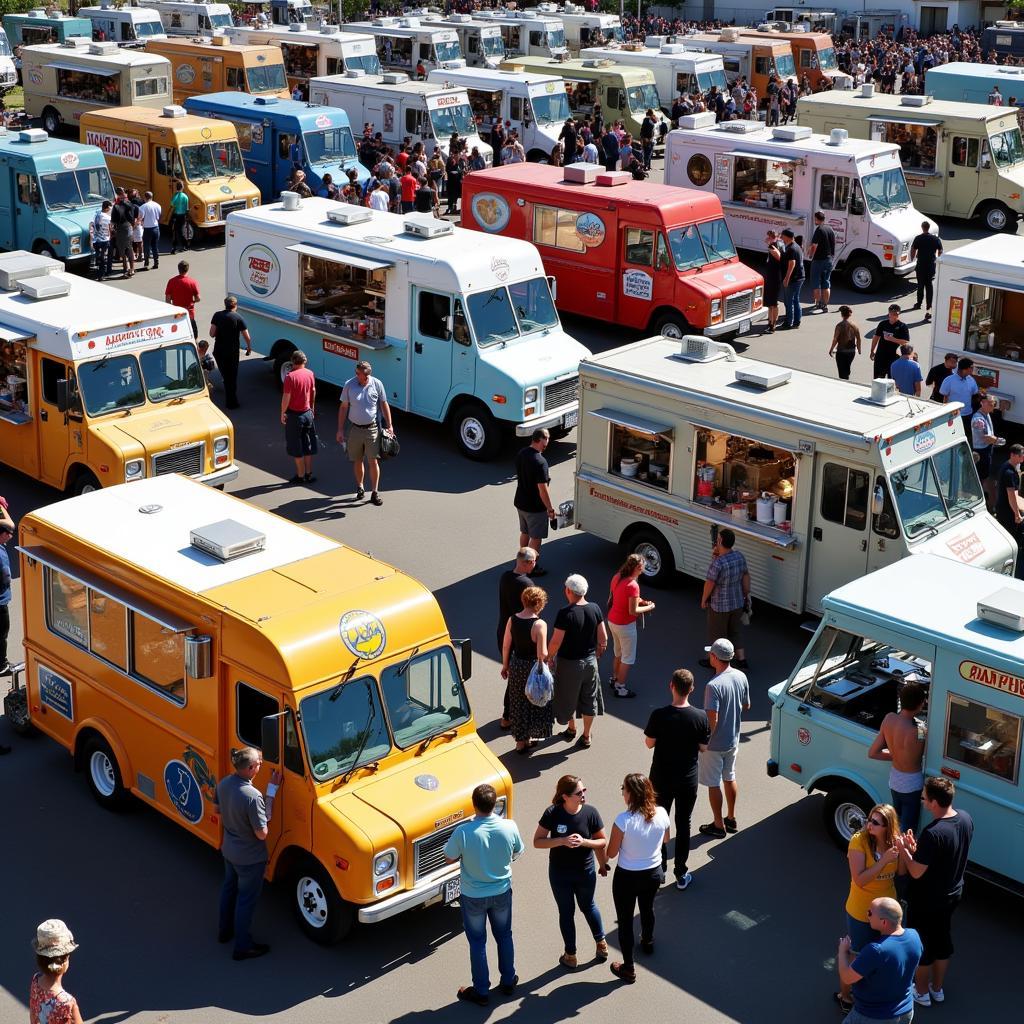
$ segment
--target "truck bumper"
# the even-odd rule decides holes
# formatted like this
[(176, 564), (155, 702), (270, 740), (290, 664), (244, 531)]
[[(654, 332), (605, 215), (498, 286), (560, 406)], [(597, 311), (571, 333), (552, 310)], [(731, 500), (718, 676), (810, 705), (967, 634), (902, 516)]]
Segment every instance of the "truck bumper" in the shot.
[(753, 312), (748, 316), (739, 317), (727, 322), (703, 328), (702, 332), (706, 337), (713, 338), (735, 333), (743, 333), (741, 327), (745, 322), (751, 325), (767, 318), (767, 308), (762, 306), (759, 310)]
[(232, 482), (239, 476), (239, 470), (236, 464), (232, 463), (225, 467), (208, 474), (194, 478), (199, 482), (214, 486), (222, 486), (227, 483)]
[(913, 273), (916, 269), (916, 261), (892, 268), (892, 273), (899, 278), (906, 277)]
[(536, 415), (516, 425), (515, 432), (518, 437), (530, 437), (535, 429), (570, 428), (577, 425), (579, 414), (578, 401), (555, 410)]
[(358, 919), (361, 923), (373, 924), (387, 919), (414, 908), (442, 901), (446, 882), (458, 877), (460, 869), (459, 864), (453, 864), (409, 890), (377, 903), (359, 908)]

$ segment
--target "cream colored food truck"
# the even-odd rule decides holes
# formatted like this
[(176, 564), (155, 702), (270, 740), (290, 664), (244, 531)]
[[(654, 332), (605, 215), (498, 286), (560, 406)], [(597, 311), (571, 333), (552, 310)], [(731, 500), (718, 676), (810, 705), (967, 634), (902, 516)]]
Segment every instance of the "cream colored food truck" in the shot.
[(121, 49), (114, 43), (72, 39), (63, 44), (23, 47), (22, 58), (25, 110), (29, 116), (41, 118), (44, 129), (51, 135), (59, 133), (65, 124), (77, 135), (79, 120), (84, 112), (100, 108), (133, 105), (161, 108), (172, 102), (170, 62), (164, 57), (132, 49)]
[(221, 487), (235, 478), (232, 423), (211, 402), (185, 310), (68, 273), (57, 260), (18, 251), (0, 257), (0, 463), (53, 487), (76, 493), (178, 472)]
[(980, 217), (990, 231), (1014, 230), (1024, 209), (1024, 149), (1015, 108), (939, 100), (926, 96), (881, 95), (868, 85), (859, 90), (820, 93), (799, 99), (797, 109), (798, 123), (825, 135), (838, 128), (847, 131), (851, 137), (896, 144), (914, 206), (927, 215), (966, 218)]
[(499, 26), (507, 55), (530, 55), (548, 57), (556, 57), (567, 54), (565, 31), (564, 25), (560, 18), (546, 14), (540, 14), (533, 10), (491, 9), (476, 11), (475, 18)]
[(755, 598), (798, 613), (820, 611), (823, 597), (836, 587), (907, 555), (928, 552), (1012, 576), (1018, 546), (986, 510), (985, 499), (956, 403), (949, 407), (895, 393), (892, 381), (877, 381), (870, 387), (737, 357), (730, 346), (695, 335), (679, 341), (656, 336), (584, 360), (580, 366), (580, 400), (574, 513), (577, 526), (643, 556), (650, 582), (667, 583), (677, 570), (703, 580), (710, 560), (712, 541), (721, 528), (731, 528), (748, 563)]
[(234, 26), (229, 4), (208, 2), (204, 0), (135, 0), (139, 5), (157, 10), (168, 35), (189, 36), (211, 36), (218, 31), (228, 31)]
[(566, 44), (569, 53), (575, 56), (580, 54), (582, 49), (591, 46), (597, 47), (626, 41), (619, 15), (587, 10), (583, 5), (566, 2), (561, 5), (549, 2), (542, 3), (531, 9), (531, 13), (544, 14), (558, 18), (564, 24)]
[(338, 27), (345, 33), (369, 34), (375, 38), (378, 57), (383, 68), (415, 74), (420, 64), (428, 71), (434, 68), (465, 66), (458, 35), (454, 30), (421, 24), (418, 18), (385, 17), (366, 22), (345, 23)]
[(443, 16), (427, 11), (421, 11), (418, 15), (423, 24), (452, 29), (457, 33), (463, 54), (469, 67), (495, 68), (506, 58), (506, 51), (501, 29), (498, 25), (478, 19), (469, 14), (454, 14)]
[(92, 38), (96, 41), (112, 41), (121, 46), (141, 47), (147, 39), (166, 38), (166, 34), (158, 12), (147, 8), (135, 6), (115, 6), (107, 0), (103, 0), (100, 6), (78, 8), (79, 17), (88, 18), (92, 24)]

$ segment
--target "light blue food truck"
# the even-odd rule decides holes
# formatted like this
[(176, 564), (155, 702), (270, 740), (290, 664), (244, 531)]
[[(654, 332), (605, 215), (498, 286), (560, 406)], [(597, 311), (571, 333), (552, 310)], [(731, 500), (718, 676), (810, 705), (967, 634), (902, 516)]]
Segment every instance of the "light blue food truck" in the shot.
[(39, 45), (53, 43), (63, 43), (68, 39), (77, 37), (92, 39), (92, 22), (88, 18), (65, 15), (61, 13), (36, 9), (23, 13), (7, 14), (3, 16), (3, 26), (12, 47), (17, 48), (23, 45)]
[(1016, 98), (1019, 105), (1024, 105), (1024, 68), (1016, 66), (1002, 66), (969, 62), (953, 62), (928, 69), (925, 76), (925, 92), (936, 99), (963, 102), (986, 104), (994, 86), (998, 87), (1004, 105), (1010, 105), (1010, 98)]
[[(970, 853), (974, 871), (1017, 890), (1024, 888), (1024, 791), (1021, 776), (1021, 751), (1024, 726), (1024, 582), (976, 567), (969, 545), (950, 558), (929, 554), (901, 560), (839, 588), (823, 600), (823, 617), (814, 636), (789, 679), (772, 687), (770, 776), (780, 776), (826, 794), (823, 806), (827, 830), (844, 849), (875, 803), (891, 803), (887, 761), (868, 759), (868, 751), (886, 714), (898, 711), (901, 689), (908, 681), (920, 682), (928, 696), (917, 717), (919, 731), (925, 738), (923, 765), (925, 776), (943, 776), (955, 781), (955, 805), (971, 814), (976, 826)], [(923, 810), (921, 827), (930, 820)]]
[(186, 98), (184, 106), (190, 113), (227, 120), (235, 124), (247, 176), (260, 190), (263, 202), (273, 202), (286, 186), (296, 165), (305, 171), (307, 185), (316, 194), (322, 184), (324, 175), (329, 173), (334, 183), (342, 187), (347, 181), (347, 170), (355, 168), (362, 184), (368, 179), (368, 170), (358, 161), (356, 146), (347, 114), (341, 109), (325, 106), (312, 106), (303, 102), (234, 92), (221, 92)]
[(73, 269), (77, 264), (87, 267), (91, 256), (89, 225), (104, 199), (114, 200), (113, 189), (103, 153), (97, 147), (49, 137), (42, 129), (0, 133), (0, 250), (24, 249), (62, 259)]

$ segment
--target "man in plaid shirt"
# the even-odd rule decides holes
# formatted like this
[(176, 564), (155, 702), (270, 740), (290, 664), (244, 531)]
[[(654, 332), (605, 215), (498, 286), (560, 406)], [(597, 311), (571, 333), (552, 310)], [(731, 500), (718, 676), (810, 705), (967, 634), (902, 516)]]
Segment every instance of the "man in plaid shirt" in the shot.
[[(700, 606), (707, 611), (707, 642), (712, 645), (718, 637), (726, 637), (733, 643), (736, 653), (735, 667), (745, 670), (748, 666), (740, 636), (741, 618), (750, 601), (750, 577), (745, 557), (734, 549), (735, 535), (732, 529), (719, 530), (712, 550), (713, 558), (708, 570)], [(700, 659), (700, 665), (710, 667), (709, 659)]]

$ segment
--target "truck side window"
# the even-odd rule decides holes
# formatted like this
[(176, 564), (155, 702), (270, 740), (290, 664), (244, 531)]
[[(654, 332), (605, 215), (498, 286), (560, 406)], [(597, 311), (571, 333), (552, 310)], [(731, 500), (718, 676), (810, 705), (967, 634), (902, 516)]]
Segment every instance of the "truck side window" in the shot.
[(801, 68), (811, 68), (816, 66), (816, 62), (813, 59), (813, 51), (802, 49), (799, 55)]
[(771, 61), (768, 57), (762, 56), (755, 57), (755, 74), (763, 76), (767, 76), (772, 72)]
[(510, 100), (510, 120), (521, 122), (524, 120), (524, 99), (521, 97), (512, 97)]
[(343, 72), (339, 58), (333, 57), (328, 57), (326, 60), (326, 75), (335, 75)]
[(952, 692), (948, 698), (946, 731), (943, 757), (1016, 784), (1019, 774), (1022, 721), (1021, 717), (972, 700)]
[(284, 766), (289, 770), (301, 776), (304, 775), (304, 764), (293, 709), (287, 708), (284, 718), (284, 743), (283, 758)]
[(544, 34), (540, 31), (530, 31), (529, 36), (529, 42), (531, 46), (538, 47), (542, 47), (544, 44)]
[(418, 313), (418, 329), (420, 334), (429, 337), (448, 340), (449, 334), (445, 319), (450, 314), (451, 300), (448, 295), (434, 293), (422, 290), (419, 294)]
[(822, 174), (820, 185), (819, 205), (822, 210), (845, 211), (849, 202), (851, 187), (851, 181), (849, 177), (830, 174)]
[(235, 124), (240, 148), (242, 152), (247, 153), (251, 152), (253, 141), (253, 134), (252, 125), (240, 122)]
[[(609, 87), (607, 90), (607, 106), (614, 110), (618, 110), (627, 109), (624, 100), (624, 91), (617, 87)], [(580, 96), (580, 106), (584, 102), (593, 103), (589, 97)], [(577, 91), (583, 91), (581, 87)]]
[(124, 605), (92, 590), (89, 602), (89, 645), (92, 653), (122, 670), (127, 671), (128, 644), (127, 639), (127, 610)]
[(242, 682), (237, 682), (236, 687), (236, 700), (237, 710), (236, 733), (238, 739), (248, 746), (261, 748), (261, 724), (264, 717), (277, 714), (280, 710), (277, 699)]
[(229, 90), (235, 90), (244, 91), (245, 87), (245, 82), (242, 68), (229, 67), (226, 72), (226, 85)]
[(131, 673), (142, 682), (150, 685), (176, 704), (183, 706), (186, 701), (184, 666), (184, 636), (137, 612), (131, 610)]
[(896, 539), (899, 535), (899, 526), (893, 505), (890, 491), (883, 476), (878, 474), (875, 481), (875, 489), (881, 488), (883, 499), (883, 507), (881, 513), (872, 515), (872, 526), (873, 532), (885, 538)]
[(979, 139), (965, 136), (954, 136), (952, 151), (953, 155), (952, 162), (954, 166), (969, 167), (977, 167), (979, 155)]
[(673, 265), (664, 236), (659, 232), (657, 236), (657, 252), (656, 269), (661, 270), (673, 270)]
[(536, 205), (534, 209), (533, 228), (533, 244), (543, 245), (580, 253), (584, 252), (586, 247), (576, 228), (579, 212)]
[(173, 162), (173, 158), (175, 151), (173, 147), (165, 146), (157, 146), (155, 156), (155, 165), (156, 173), (160, 175), (169, 177), (174, 176)]
[(736, 58), (723, 57), (724, 70), (727, 78), (730, 82), (740, 74), (740, 61)]
[(464, 311), (461, 299), (456, 298), (454, 302), (453, 315), (453, 338), (456, 343), (465, 346), (471, 346), (471, 337), (467, 319)]
[(56, 406), (57, 402), (57, 381), (67, 378), (68, 374), (66, 365), (49, 358), (43, 357), (41, 361), (41, 370), (42, 398), (48, 404)]
[(861, 532), (866, 525), (869, 484), (869, 477), (867, 473), (840, 464), (826, 463), (823, 469), (823, 481), (821, 505), (821, 513), (824, 519)]
[(19, 173), (17, 178), (18, 184), (18, 192), (19, 200), (23, 205), (34, 206), (39, 205), (40, 199), (37, 179), (32, 175)]
[(84, 648), (88, 646), (87, 588), (84, 584), (54, 569), (46, 568), (46, 615), (48, 627), (55, 633)]
[(625, 261), (636, 265), (653, 266), (654, 232), (637, 228), (627, 228), (625, 235)]

